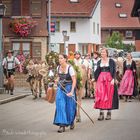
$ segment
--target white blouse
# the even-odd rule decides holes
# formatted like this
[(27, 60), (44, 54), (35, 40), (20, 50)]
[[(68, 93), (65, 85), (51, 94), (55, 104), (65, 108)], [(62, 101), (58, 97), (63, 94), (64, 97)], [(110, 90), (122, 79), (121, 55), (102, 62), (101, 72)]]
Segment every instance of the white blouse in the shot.
[[(72, 66), (68, 65), (67, 65), (65, 74), (69, 73), (68, 72), (68, 68), (69, 68), (69, 72), (70, 76), (74, 76), (75, 75), (75, 71), (73, 67)], [(58, 66), (57, 69), (58, 72), (58, 67), (59, 69), (59, 73), (62, 73), (61, 69), (59, 67), (60, 67), (62, 66)], [(70, 66), (70, 68), (68, 67)]]
[(108, 67), (109, 65), (109, 58), (108, 61), (106, 63), (102, 63), (102, 62), (101, 60), (100, 67)]

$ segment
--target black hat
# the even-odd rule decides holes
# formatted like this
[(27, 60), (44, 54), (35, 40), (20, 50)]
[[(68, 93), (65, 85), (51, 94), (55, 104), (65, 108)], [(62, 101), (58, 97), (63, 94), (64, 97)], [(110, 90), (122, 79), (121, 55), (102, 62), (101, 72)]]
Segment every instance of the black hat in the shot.
[(80, 55), (82, 54), (78, 51), (77, 50), (74, 54), (74, 55), (79, 54)]

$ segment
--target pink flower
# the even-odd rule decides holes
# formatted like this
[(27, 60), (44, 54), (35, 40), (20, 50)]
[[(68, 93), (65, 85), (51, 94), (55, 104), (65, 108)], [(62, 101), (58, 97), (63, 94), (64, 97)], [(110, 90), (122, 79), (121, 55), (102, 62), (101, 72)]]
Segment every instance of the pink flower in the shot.
[(12, 20), (14, 21), (11, 21), (9, 25), (10, 29), (10, 30), (19, 35), (23, 37), (26, 36), (27, 36), (31, 33), (31, 29), (35, 26), (36, 26), (36, 22), (35, 22), (31, 19), (24, 18), (16, 19), (16, 18)]

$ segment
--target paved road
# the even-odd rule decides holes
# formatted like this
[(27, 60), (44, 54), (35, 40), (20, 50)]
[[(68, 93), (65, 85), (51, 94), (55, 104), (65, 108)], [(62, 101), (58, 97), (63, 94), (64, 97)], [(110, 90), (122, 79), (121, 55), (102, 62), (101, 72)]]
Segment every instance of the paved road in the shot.
[(105, 120), (101, 122), (97, 121), (98, 114), (98, 110), (93, 110), (92, 105), (93, 107), (93, 99), (87, 99), (83, 100), (83, 107), (95, 121), (95, 125), (93, 125), (87, 117), (82, 113), (82, 123), (76, 123), (76, 127), (73, 131), (67, 128), (65, 132), (61, 134), (57, 133), (58, 127), (52, 124), (55, 110), (55, 104), (50, 104), (40, 99), (34, 101), (30, 95), (28, 97), (15, 101), (6, 104), (0, 105), (0, 140), (140, 140), (140, 103), (139, 101), (136, 101), (125, 103), (122, 100), (120, 104), (120, 109), (116, 111), (113, 111), (112, 120), (110, 121), (105, 121)]

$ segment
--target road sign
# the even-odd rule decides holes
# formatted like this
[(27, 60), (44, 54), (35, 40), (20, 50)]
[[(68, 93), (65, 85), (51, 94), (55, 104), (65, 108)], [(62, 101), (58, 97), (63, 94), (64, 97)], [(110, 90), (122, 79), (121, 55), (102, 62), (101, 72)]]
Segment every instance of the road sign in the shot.
[(55, 32), (55, 22), (51, 22), (51, 32)]

